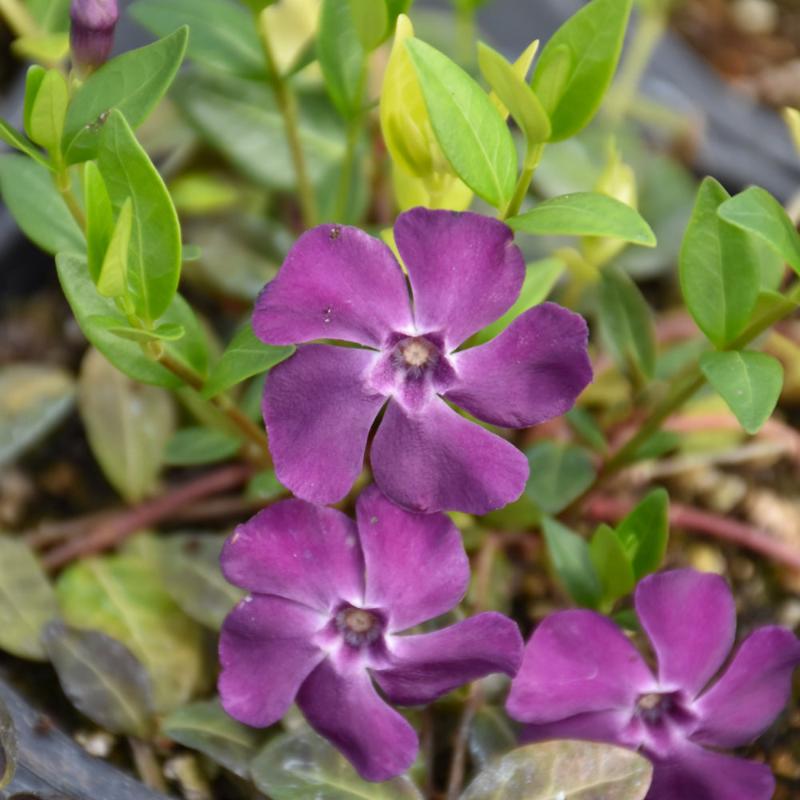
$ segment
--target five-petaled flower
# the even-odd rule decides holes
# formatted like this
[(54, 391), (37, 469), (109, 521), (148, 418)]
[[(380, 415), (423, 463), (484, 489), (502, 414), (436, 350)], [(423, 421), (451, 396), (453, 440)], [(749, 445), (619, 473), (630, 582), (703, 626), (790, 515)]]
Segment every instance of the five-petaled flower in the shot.
[(266, 382), (263, 410), (278, 478), (298, 497), (318, 503), (333, 503), (344, 497), (360, 473), (370, 430), (384, 404), (387, 408), (371, 445), (371, 465), (376, 483), (389, 498), (408, 509), (431, 512), (447, 509), (482, 514), (519, 498), (528, 477), (528, 459), (510, 443), (456, 412), (450, 402), (489, 424), (512, 428), (528, 427), (566, 412), (591, 379), (586, 324), (580, 316), (549, 302), (521, 314), (504, 333), (484, 345), (458, 350), (468, 338), (504, 314), (518, 297), (526, 271), (523, 259), (506, 224), (480, 215), (416, 208), (399, 216), (393, 233), (407, 272), (414, 303), (401, 268), (388, 246), (356, 228), (324, 225), (305, 233), (290, 251), (277, 277), (264, 288), (252, 319), (256, 334), (266, 343), (281, 345), (327, 340), (358, 345), (349, 347), (325, 343), (301, 344), (293, 356), (272, 370)]
[(733, 596), (722, 578), (689, 570), (677, 570), (648, 577), (638, 585), (635, 596), (636, 612), (654, 648), (659, 668), (656, 678), (626, 636), (606, 618), (591, 611), (575, 610), (552, 614), (537, 628), (527, 646), (522, 665), (507, 701), (509, 715), (527, 724), (523, 736), (528, 742), (557, 738), (598, 740), (641, 750), (654, 764), (654, 779), (647, 800), (770, 800), (775, 782), (768, 766), (705, 749), (737, 747), (753, 741), (775, 718), (790, 698), (792, 670), (800, 663), (800, 643), (789, 630), (775, 626), (759, 628), (746, 639), (717, 682), (707, 686), (726, 660), (734, 642), (736, 621)]
[(465, 683), (494, 672), (516, 673), (522, 655), (522, 640), (515, 622), (495, 612), (486, 612), (431, 633), (396, 635), (452, 609), (465, 594), (470, 569), (458, 530), (444, 514), (419, 515), (394, 506), (374, 486), (364, 490), (357, 503), (357, 524), (343, 513), (295, 499), (283, 501), (263, 511), (238, 528), (226, 544), (221, 561), (226, 579), (252, 592), (230, 613), (223, 626), (220, 642), (221, 673), (219, 687), (222, 704), (230, 715), (251, 726), (268, 726), (281, 718), (295, 700), (313, 727), (338, 747), (367, 780), (386, 780), (408, 769), (417, 754), (417, 735), (408, 722), (376, 693), (373, 679), (390, 702), (405, 705), (424, 704)]

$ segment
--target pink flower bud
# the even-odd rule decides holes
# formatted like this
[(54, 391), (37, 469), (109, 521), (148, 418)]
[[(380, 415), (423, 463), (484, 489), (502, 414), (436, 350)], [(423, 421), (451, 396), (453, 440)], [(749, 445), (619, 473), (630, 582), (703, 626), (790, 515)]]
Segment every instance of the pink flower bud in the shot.
[(73, 61), (77, 66), (95, 68), (103, 64), (108, 58), (113, 45), (115, 27), (119, 17), (117, 0), (72, 0), (70, 11), (71, 23), (70, 39)]

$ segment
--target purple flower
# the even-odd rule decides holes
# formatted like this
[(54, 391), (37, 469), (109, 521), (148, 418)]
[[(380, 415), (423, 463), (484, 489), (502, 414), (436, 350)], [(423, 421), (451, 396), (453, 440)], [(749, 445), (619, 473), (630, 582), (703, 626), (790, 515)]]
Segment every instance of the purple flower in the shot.
[(506, 705), (510, 716), (527, 723), (523, 737), (528, 741), (562, 738), (597, 740), (641, 750), (654, 763), (654, 779), (647, 800), (770, 800), (775, 782), (767, 765), (728, 756), (715, 750), (748, 744), (768, 727), (788, 701), (793, 670), (800, 662), (800, 643), (789, 630), (775, 626), (759, 628), (745, 640), (719, 679), (709, 686), (728, 657), (734, 642), (736, 621), (733, 596), (721, 577), (689, 570), (677, 570), (648, 577), (639, 584), (635, 597), (636, 610), (659, 663), (656, 678), (626, 636), (608, 618), (583, 609), (552, 614), (534, 631)]
[(71, 24), (70, 39), (73, 60), (79, 66), (93, 68), (100, 66), (108, 59), (113, 45), (115, 27), (119, 17), (117, 0), (72, 0), (70, 11)]
[(511, 308), (521, 289), (526, 267), (508, 226), (480, 215), (416, 208), (399, 216), (393, 232), (414, 295), (411, 303), (406, 278), (388, 246), (355, 228), (323, 224), (302, 236), (289, 253), (276, 279), (266, 286), (257, 303), (253, 321), (255, 333), (268, 344), (293, 344), (325, 339), (355, 343), (360, 348), (304, 343), (292, 357), (271, 371), (266, 385), (263, 409), (278, 477), (295, 495), (317, 503), (333, 503), (344, 497), (361, 471), (369, 432), (383, 406), (387, 407), (370, 449), (375, 482), (390, 499), (406, 508), (428, 512), (451, 509), (481, 514), (519, 498), (528, 477), (528, 461), (513, 445), (456, 412), (450, 402), (489, 424), (514, 428), (531, 426), (566, 412), (591, 379), (586, 324), (581, 317), (549, 302), (526, 311), (492, 342), (461, 351), (456, 348)]
[(522, 641), (516, 624), (499, 613), (484, 613), (432, 633), (399, 636), (398, 633), (451, 610), (463, 596), (469, 580), (469, 565), (458, 530), (446, 516), (412, 514), (392, 504), (374, 486), (364, 490), (357, 503), (357, 524), (339, 511), (292, 499), (267, 508), (237, 530), (226, 544), (220, 561), (227, 580), (252, 592), (228, 616), (221, 631), (219, 692), (223, 706), (232, 717), (255, 727), (269, 726), (279, 720), (295, 700), (313, 727), (339, 748), (367, 780), (385, 780), (404, 772), (414, 760), (418, 745), (414, 729), (376, 693), (373, 679), (390, 702), (406, 705), (424, 704), (461, 685), (496, 671), (514, 675), (521, 659)]

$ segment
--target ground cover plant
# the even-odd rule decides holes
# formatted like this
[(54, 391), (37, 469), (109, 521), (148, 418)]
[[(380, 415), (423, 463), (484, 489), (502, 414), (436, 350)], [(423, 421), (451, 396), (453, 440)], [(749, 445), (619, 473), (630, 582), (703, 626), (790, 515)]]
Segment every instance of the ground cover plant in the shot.
[[(800, 785), (800, 718), (793, 702), (793, 677), (800, 660), (798, 438), (800, 235), (789, 207), (758, 185), (734, 187), (690, 171), (682, 160), (688, 126), (638, 92), (647, 59), (678, 4), (660, 0), (590, 0), (540, 43), (534, 13), (519, 19), (532, 40), (523, 53), (506, 54), (483, 40), (475, 23), (481, 0), (456, 0), (447, 12), (403, 0), (136, 0), (122, 9), (115, 0), (0, 0), (15, 56), (27, 62), (17, 119), (0, 120), (0, 194), (22, 233), (47, 256), (36, 291), (3, 300), (0, 410), (0, 791), (10, 798), (119, 796), (204, 798), (527, 800), (763, 800), (794, 797)], [(123, 15), (149, 32), (149, 44), (114, 48)], [(98, 771), (59, 730), (121, 771)], [(46, 746), (70, 767), (52, 777), (41, 754)], [(800, 112), (786, 108), (786, 134), (800, 144)]]

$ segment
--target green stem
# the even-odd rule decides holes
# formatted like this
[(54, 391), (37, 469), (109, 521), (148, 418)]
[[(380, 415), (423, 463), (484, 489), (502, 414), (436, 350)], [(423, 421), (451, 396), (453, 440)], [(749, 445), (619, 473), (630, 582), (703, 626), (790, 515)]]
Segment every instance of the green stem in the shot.
[[(362, 133), (365, 116), (364, 112), (360, 111), (347, 122), (346, 149), (341, 171), (339, 177), (335, 210), (335, 219), (340, 222), (347, 222), (346, 216), (352, 184), (352, 179), (357, 148)], [(363, 99), (367, 73), (365, 60), (362, 66), (357, 92), (357, 96)]]
[(534, 175), (540, 161), (544, 148), (544, 144), (539, 144), (531, 147), (524, 162), (523, 167), (517, 182), (514, 193), (506, 208), (501, 213), (498, 219), (505, 220), (518, 214), (523, 202), (528, 192)]
[(294, 168), (304, 225), (308, 228), (315, 226), (317, 218), (316, 199), (308, 174), (300, 137), (297, 100), (287, 80), (281, 73), (274, 56), (264, 16), (256, 16), (256, 25), (264, 54), (268, 73), (268, 78), (274, 93), (277, 105), (283, 119), (285, 131)]
[(475, 57), (476, 21), (476, 9), (471, 5), (457, 3), (455, 23), (456, 40), (455, 44), (459, 62), (467, 68), (473, 64)]
[(167, 786), (160, 765), (150, 744), (135, 737), (128, 737), (136, 769), (145, 785), (154, 790), (166, 794)]
[(85, 214), (72, 189), (71, 181), (68, 168), (59, 166), (54, 177), (57, 188), (69, 211), (82, 232), (86, 232), (87, 225)]
[(32, 36), (36, 36), (39, 32), (37, 24), (26, 7), (18, 0), (0, 0), (0, 14), (4, 18), (15, 37)]

